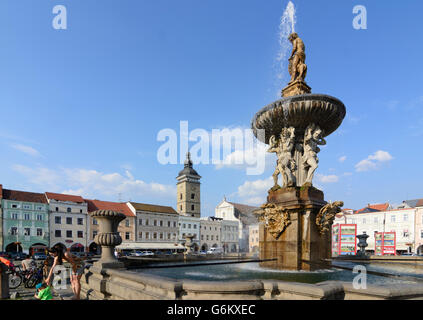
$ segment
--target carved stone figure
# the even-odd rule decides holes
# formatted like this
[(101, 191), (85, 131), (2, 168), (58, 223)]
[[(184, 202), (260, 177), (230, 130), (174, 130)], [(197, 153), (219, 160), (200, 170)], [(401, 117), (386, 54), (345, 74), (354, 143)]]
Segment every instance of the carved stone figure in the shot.
[(305, 53), (305, 46), (302, 40), (297, 33), (292, 33), (289, 37), (289, 39), (293, 45), (293, 49), (291, 55), (289, 59), (289, 72), (291, 76), (290, 84), (297, 80), (304, 81), (307, 73), (307, 66), (305, 63), (306, 56)]
[(336, 214), (340, 212), (341, 212), (341, 206), (342, 208), (345, 204), (341, 201), (334, 201), (336, 202), (326, 204), (326, 205), (321, 208), (316, 218), (316, 224), (318, 225), (320, 232), (322, 235), (330, 230), (331, 227)]
[(318, 166), (319, 161), (317, 155), (320, 151), (319, 145), (326, 145), (326, 141), (322, 136), (322, 131), (319, 126), (318, 126), (313, 123), (307, 127), (305, 131), (303, 148), (304, 152), (302, 157), (304, 169), (307, 177), (304, 184), (305, 185), (311, 186), (314, 173)]
[(258, 217), (259, 222), (263, 222), (270, 233), (276, 240), (280, 237), (285, 230), (287, 226), (291, 223), (290, 216), (288, 211), (274, 204), (270, 203), (265, 203), (267, 204), (262, 205), (260, 209), (254, 212)]
[(270, 147), (268, 150), (268, 152), (277, 154), (277, 163), (275, 171), (273, 175), (274, 183), (273, 189), (277, 189), (281, 187), (278, 184), (278, 178), (279, 174), (281, 174), (283, 181), (284, 186), (287, 187), (296, 186), (296, 178), (293, 172), (295, 171), (296, 165), (292, 155), (292, 151), (295, 145), (295, 130), (294, 126), (289, 128), (283, 128), (278, 140), (274, 135), (269, 139), (269, 143)]

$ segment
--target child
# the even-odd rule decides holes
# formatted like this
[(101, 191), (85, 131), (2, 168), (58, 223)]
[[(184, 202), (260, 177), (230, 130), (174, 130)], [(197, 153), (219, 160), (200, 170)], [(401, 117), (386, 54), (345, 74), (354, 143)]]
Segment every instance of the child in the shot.
[(40, 283), (36, 285), (36, 288), (39, 294), (35, 293), (34, 297), (40, 300), (51, 300), (53, 299), (51, 291), (51, 287), (49, 286), (45, 283)]

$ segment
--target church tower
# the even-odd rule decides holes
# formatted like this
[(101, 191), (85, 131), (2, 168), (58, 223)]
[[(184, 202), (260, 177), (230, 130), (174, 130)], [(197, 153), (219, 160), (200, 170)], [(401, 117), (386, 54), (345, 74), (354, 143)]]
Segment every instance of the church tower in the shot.
[(180, 171), (178, 176), (176, 179), (178, 180), (177, 185), (177, 211), (179, 215), (195, 217), (200, 218), (201, 214), (200, 189), (200, 181), (201, 177), (193, 168), (193, 164), (190, 157), (190, 153), (188, 151), (186, 159), (184, 163), (184, 169)]

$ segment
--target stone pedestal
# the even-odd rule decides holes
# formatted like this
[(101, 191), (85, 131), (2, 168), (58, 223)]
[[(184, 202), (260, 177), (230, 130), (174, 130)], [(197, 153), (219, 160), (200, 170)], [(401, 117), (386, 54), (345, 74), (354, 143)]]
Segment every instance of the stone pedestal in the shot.
[[(304, 270), (309, 271), (324, 268), (322, 260), (331, 258), (331, 239), (329, 233), (321, 234), (316, 223), (316, 217), (322, 207), (326, 204), (323, 192), (313, 187), (293, 187), (291, 188), (284, 188), (274, 191), (270, 191), (267, 199), (269, 203), (274, 204), (288, 211), (290, 223), (282, 234), (276, 240), (263, 223), (260, 226), (260, 259), (277, 259), (277, 261), (265, 262), (260, 263), (261, 267), (276, 269), (293, 270)], [(307, 263), (309, 260), (312, 264)]]
[(289, 83), (287, 87), (285, 87), (282, 91), (282, 97), (289, 97), (294, 96), (311, 93), (311, 88), (307, 85), (305, 81), (300, 80), (296, 80), (296, 81)]

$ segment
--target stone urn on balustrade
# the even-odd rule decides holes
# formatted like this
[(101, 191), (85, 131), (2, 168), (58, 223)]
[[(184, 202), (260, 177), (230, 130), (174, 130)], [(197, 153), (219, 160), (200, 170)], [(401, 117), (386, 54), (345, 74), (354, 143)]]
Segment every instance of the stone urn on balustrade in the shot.
[(126, 218), (124, 214), (117, 212), (109, 210), (96, 210), (98, 211), (91, 212), (89, 216), (98, 220), (100, 227), (99, 233), (95, 236), (94, 240), (97, 244), (101, 246), (101, 259), (92, 265), (100, 269), (109, 268), (120, 268), (125, 267), (123, 263), (118, 261), (114, 254), (115, 247), (122, 243), (122, 239), (117, 230), (120, 222)]

